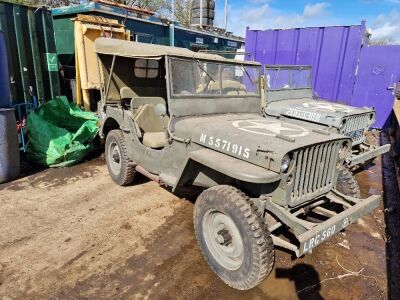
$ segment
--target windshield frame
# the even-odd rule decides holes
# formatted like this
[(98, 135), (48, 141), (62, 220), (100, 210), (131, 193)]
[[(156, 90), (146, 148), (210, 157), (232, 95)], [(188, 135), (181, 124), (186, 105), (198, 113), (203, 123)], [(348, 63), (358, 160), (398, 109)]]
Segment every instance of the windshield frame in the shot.
[[(264, 68), (264, 90), (266, 93), (284, 91), (288, 91), (307, 90), (312, 90), (313, 86), (312, 66), (308, 65), (265, 65)], [(272, 89), (268, 87), (267, 78), (268, 73), (267, 70), (308, 70), (310, 71), (309, 82), (309, 87), (290, 88), (286, 89), (284, 88), (276, 89)]]
[[(168, 56), (166, 57), (167, 65), (168, 82), (167, 87), (168, 91), (168, 95), (170, 99), (177, 99), (194, 98), (205, 99), (220, 98), (224, 99), (235, 98), (255, 98), (253, 97), (261, 98), (262, 94), (261, 77), (261, 65), (249, 64), (245, 62), (237, 62), (239, 63), (232, 62), (213, 60), (199, 59), (187, 57)], [(234, 66), (238, 66), (243, 68), (248, 67), (252, 67), (258, 70), (258, 74), (257, 75), (258, 81), (256, 85), (258, 86), (258, 91), (253, 94), (248, 94), (228, 95), (220, 93), (221, 94), (190, 94), (186, 95), (174, 94), (173, 87), (173, 81), (172, 66), (173, 60), (178, 60), (199, 63), (213, 63), (222, 65)], [(221, 91), (222, 89), (222, 80), (220, 80)], [(244, 71), (244, 74), (248, 73)]]

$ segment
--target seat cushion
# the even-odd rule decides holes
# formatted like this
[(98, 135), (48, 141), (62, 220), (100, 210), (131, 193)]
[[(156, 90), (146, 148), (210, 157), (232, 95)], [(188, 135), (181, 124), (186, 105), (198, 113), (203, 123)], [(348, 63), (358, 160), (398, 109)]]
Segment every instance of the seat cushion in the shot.
[(166, 145), (167, 141), (166, 137), (165, 132), (145, 132), (143, 136), (143, 144), (147, 147), (153, 148), (155, 149), (162, 148)]
[(164, 125), (168, 124), (169, 120), (169, 119), (166, 115), (164, 118), (164, 124), (163, 121), (160, 117), (156, 115), (155, 110), (155, 106), (151, 104), (144, 104), (146, 105), (142, 106), (136, 114), (134, 118), (135, 123), (139, 126), (139, 128), (145, 132), (163, 132), (164, 130)]

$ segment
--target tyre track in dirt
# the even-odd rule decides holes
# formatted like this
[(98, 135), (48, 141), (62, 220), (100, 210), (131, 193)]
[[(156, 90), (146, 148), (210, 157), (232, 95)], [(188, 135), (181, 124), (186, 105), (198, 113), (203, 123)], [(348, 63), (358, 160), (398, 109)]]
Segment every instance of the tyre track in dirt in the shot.
[[(244, 299), (319, 299), (323, 297), (330, 299), (384, 299), (386, 294), (386, 263), (382, 207), (314, 250), (313, 254), (294, 260), (291, 254), (277, 249), (275, 268), (270, 276), (256, 288), (245, 292), (234, 290), (228, 287), (213, 274), (200, 253), (194, 234), (192, 219), (194, 194), (175, 196), (155, 183), (142, 179), (131, 187), (117, 187), (108, 175), (104, 160), (96, 159), (71, 168), (45, 170), (8, 184), (0, 185), (0, 281), (0, 297), (39, 299), (147, 299)], [(358, 174), (363, 196), (381, 193), (380, 161), (375, 166)], [(338, 265), (336, 259), (348, 269), (357, 271), (364, 267), (362, 274), (368, 277), (355, 276), (332, 280), (324, 283), (318, 282), (345, 273)], [(295, 292), (316, 285), (305, 292)]]
[[(72, 288), (78, 282), (93, 274), (106, 270), (110, 271), (124, 262), (126, 253), (139, 254), (145, 251), (145, 240), (149, 234), (164, 223), (164, 219), (174, 213), (175, 209), (184, 204), (173, 195), (151, 182), (144, 182), (136, 186), (121, 188), (111, 182), (103, 166), (90, 164), (85, 167), (95, 169), (93, 176), (78, 179), (72, 184), (63, 184), (39, 187), (36, 174), (25, 178), (11, 185), (5, 185), (3, 191), (14, 190), (12, 198), (5, 197), (4, 193), (0, 196), (1, 232), (0, 264), (2, 265), (0, 295), (7, 295), (8, 291), (15, 290), (14, 296), (40, 295), (44, 291), (56, 291), (62, 287)], [(15, 184), (24, 185), (23, 189), (15, 190)], [(79, 174), (83, 170), (76, 170)], [(130, 228), (134, 228), (133, 234)]]

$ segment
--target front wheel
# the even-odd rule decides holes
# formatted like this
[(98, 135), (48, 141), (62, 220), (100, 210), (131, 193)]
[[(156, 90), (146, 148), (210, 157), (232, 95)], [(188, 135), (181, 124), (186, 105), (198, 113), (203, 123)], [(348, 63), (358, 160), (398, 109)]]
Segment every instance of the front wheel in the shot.
[(274, 261), (274, 250), (271, 236), (261, 219), (251, 205), (247, 196), (234, 187), (228, 186), (217, 186), (204, 191), (197, 199), (194, 210), (194, 224), (196, 236), (203, 254), (211, 268), (227, 285), (240, 290), (248, 290), (258, 285), (271, 272)]
[(357, 181), (351, 171), (346, 166), (342, 166), (340, 170), (339, 171), (338, 182), (337, 180), (336, 190), (343, 194), (347, 196), (350, 196), (356, 198), (361, 198), (361, 195), (360, 188)]
[(114, 182), (121, 186), (129, 185), (134, 179), (135, 175), (135, 170), (134, 166), (130, 161), (128, 157), (127, 150), (122, 130), (113, 130), (108, 133), (106, 140), (105, 149), (105, 155), (108, 169), (109, 173), (112, 178)]

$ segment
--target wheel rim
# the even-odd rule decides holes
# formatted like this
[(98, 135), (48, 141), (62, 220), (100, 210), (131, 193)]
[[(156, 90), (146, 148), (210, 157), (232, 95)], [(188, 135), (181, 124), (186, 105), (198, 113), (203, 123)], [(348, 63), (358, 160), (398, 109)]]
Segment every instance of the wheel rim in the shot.
[(115, 142), (111, 142), (109, 146), (108, 153), (108, 159), (111, 170), (114, 174), (119, 174), (121, 169), (121, 153), (118, 144)]
[(238, 228), (229, 216), (215, 209), (208, 210), (203, 218), (203, 234), (208, 248), (213, 257), (220, 265), (229, 270), (235, 270), (239, 269), (243, 262), (244, 256), (244, 251), (243, 242)]

